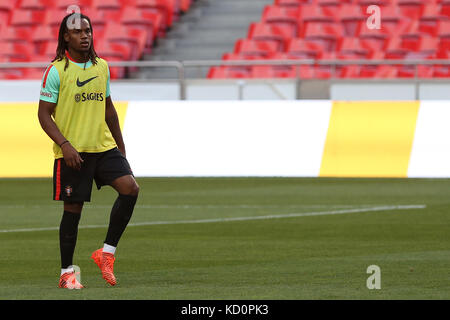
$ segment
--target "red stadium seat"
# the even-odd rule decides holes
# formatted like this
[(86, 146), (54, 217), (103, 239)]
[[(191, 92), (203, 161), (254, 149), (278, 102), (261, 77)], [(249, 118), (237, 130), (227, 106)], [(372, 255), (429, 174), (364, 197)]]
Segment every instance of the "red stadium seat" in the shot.
[[(95, 46), (95, 50), (99, 57), (105, 59), (109, 62), (118, 61), (123, 61), (130, 60), (132, 57), (130, 48), (128, 45), (119, 43), (109, 42), (105, 40), (99, 40), (101, 41), (96, 41)], [(116, 79), (124, 77), (126, 72), (126, 67), (111, 67), (111, 65), (109, 69), (110, 71), (110, 75), (111, 79)]]
[(440, 13), (445, 16), (448, 17), (450, 17), (450, 1), (442, 1), (441, 4), (441, 9)]
[(373, 77), (376, 78), (380, 78), (384, 79), (389, 78), (387, 79), (397, 78), (398, 76), (398, 67), (390, 65), (381, 65), (379, 66), (378, 66), (375, 73)]
[(424, 5), (424, 10), (422, 15), (419, 20), (419, 28), (420, 32), (425, 33), (431, 36), (435, 37), (437, 34), (437, 30), (439, 21), (447, 19), (440, 12), (440, 7), (434, 4), (430, 4), (425, 6)]
[(54, 3), (53, 7), (57, 9), (66, 11), (71, 5), (75, 5), (77, 6), (81, 9), (81, 13), (85, 14), (83, 13), (84, 9), (91, 6), (92, 1), (90, 0), (80, 0), (76, 1), (72, 0), (56, 0), (51, 2), (53, 2)]
[(403, 47), (407, 48), (411, 50), (417, 50), (422, 34), (419, 29), (419, 22), (417, 21), (413, 21), (409, 24), (408, 28), (403, 31), (400, 35), (402, 39), (403, 45)]
[(142, 54), (144, 50), (145, 46), (147, 42), (147, 31), (129, 28), (120, 24), (114, 23), (108, 23), (105, 28), (104, 39), (112, 42), (123, 43), (131, 46), (132, 60), (137, 60)]
[(431, 37), (424, 37), (419, 40), (418, 46), (415, 51), (416, 51), (413, 55), (409, 55), (409, 57), (413, 57), (416, 59), (427, 59), (432, 58), (436, 55), (439, 48), (439, 39)]
[(439, 5), (435, 3), (429, 3), (424, 5), (422, 13), (420, 17), (420, 21), (429, 20), (435, 21), (443, 19), (446, 17), (440, 13), (441, 9)]
[(53, 2), (48, 0), (22, 0), (20, 3), (19, 7), (20, 9), (31, 10), (45, 10), (49, 8), (53, 7)]
[(308, 40), (314, 40), (324, 44), (327, 51), (335, 51), (337, 44), (337, 40), (343, 36), (344, 36), (344, 30), (341, 24), (316, 23), (308, 24), (302, 37)]
[(252, 76), (252, 67), (250, 66), (221, 66), (219, 67), (212, 67), (209, 71), (207, 77), (211, 79), (215, 79), (236, 78), (251, 78)]
[[(11, 80), (35, 79), (41, 79), (43, 74), (43, 70), (38, 70), (27, 68), (16, 68), (12, 69), (8, 69), (1, 71), (0, 72), (0, 79)], [(11, 61), (9, 62), (13, 62), (15, 61)]]
[(252, 23), (249, 28), (248, 37), (255, 40), (263, 40), (276, 41), (278, 44), (278, 50), (284, 50), (285, 46), (285, 42), (292, 38), (296, 36), (296, 29), (288, 25), (276, 25), (260, 22), (256, 23)]
[(350, 2), (347, 0), (315, 0), (315, 3), (323, 8), (328, 8), (335, 9), (341, 5), (342, 4)]
[(368, 17), (363, 12), (360, 6), (356, 5), (347, 4), (341, 6), (338, 11), (337, 15), (339, 20), (344, 27), (346, 36), (350, 37), (355, 36), (359, 33), (361, 26), (365, 27), (365, 23)]
[(369, 6), (371, 5), (384, 6), (390, 5), (388, 4), (393, 1), (389, 0), (356, 0), (356, 3), (361, 6), (365, 9)]
[[(257, 77), (257, 72), (269, 72), (270, 77), (275, 78), (301, 78), (303, 79), (310, 78), (314, 71), (314, 66), (310, 65), (290, 65), (274, 65), (270, 66), (271, 70), (265, 69), (261, 68), (260, 70), (254, 69), (253, 78)], [(270, 60), (299, 60), (298, 56), (288, 53), (275, 53), (270, 56)], [(255, 69), (258, 66), (254, 66)]]
[(117, 58), (124, 61), (130, 60), (131, 55), (131, 51), (130, 47), (124, 44), (109, 42), (105, 40), (100, 40), (95, 43), (95, 50), (99, 56), (108, 60), (110, 58)]
[(126, 7), (128, 6), (132, 7), (136, 7), (137, 3), (137, 0), (119, 0), (119, 3), (120, 1), (122, 7)]
[(251, 72), (252, 68), (247, 66), (229, 66), (225, 68), (228, 75), (228, 77), (235, 78), (251, 78)]
[(249, 58), (249, 56), (243, 56), (238, 53), (230, 52), (228, 52), (224, 54), (223, 53), (222, 60), (226, 61), (229, 60), (248, 60)]
[(275, 0), (275, 5), (286, 7), (298, 7), (301, 5), (310, 3), (310, 0)]
[(195, 0), (180, 0), (180, 10), (183, 12), (187, 12), (191, 6), (193, 1)]
[(341, 78), (360, 78), (361, 76), (361, 66), (359, 65), (346, 65), (344, 66), (340, 66), (336, 68), (336, 77)]
[(0, 41), (14, 42), (23, 43), (27, 44), (30, 40), (30, 32), (32, 28), (27, 29), (21, 28), (16, 28), (12, 26), (6, 26), (1, 30), (0, 37)]
[[(300, 71), (302, 75), (304, 75), (305, 71), (309, 68), (312, 72), (312, 77), (315, 79), (327, 79), (331, 78), (335, 76), (333, 70), (333, 68), (329, 65), (325, 65), (307, 66), (305, 65), (300, 68)], [(301, 77), (304, 78), (303, 76)]]
[(295, 56), (299, 58), (310, 59), (314, 59), (319, 58), (324, 51), (325, 50), (324, 46), (320, 44), (313, 41), (309, 41), (301, 38), (295, 38), (290, 41), (288, 46), (287, 51), (290, 55)]
[(51, 9), (53, 10), (48, 10), (48, 13), (46, 19), (46, 24), (57, 30), (59, 30), (59, 27), (63, 19), (67, 14), (68, 13), (64, 10), (58, 9)]
[(345, 37), (345, 38), (341, 39), (338, 50), (340, 54), (350, 54), (355, 56), (356, 58), (361, 59), (366, 59), (371, 52), (371, 51), (364, 47), (360, 41), (360, 39), (358, 38), (353, 37), (349, 38)]
[(36, 27), (33, 31), (31, 38), (32, 41), (35, 42), (45, 41), (52, 40), (57, 40), (57, 38), (58, 34), (54, 33), (49, 25), (40, 25)]
[(228, 77), (228, 75), (226, 72), (226, 71), (225, 67), (211, 67), (208, 72), (207, 77), (209, 79), (223, 79)]
[(441, 41), (438, 48), (436, 52), (436, 59), (449, 59), (450, 57), (450, 50), (448, 50), (448, 46), (444, 43)]
[(133, 7), (126, 7), (122, 12), (120, 20), (121, 23), (128, 26), (141, 27), (145, 29), (150, 32), (149, 41), (151, 46), (153, 40), (157, 37), (160, 27), (161, 29), (162, 18), (161, 14), (157, 12), (143, 12), (143, 11)]
[(359, 38), (363, 47), (370, 50), (375, 52), (384, 51), (387, 44), (389, 38), (389, 34), (388, 34), (382, 29), (376, 29), (362, 28), (359, 34)]
[(7, 1), (4, 1), (0, 2), (0, 11), (7, 11), (9, 12), (15, 9), (19, 0), (11, 0)]
[[(292, 66), (286, 65), (280, 66), (258, 65), (252, 67), (251, 74), (251, 78), (297, 78), (296, 66)], [(299, 74), (300, 76), (300, 71)]]
[[(107, 22), (108, 21), (118, 21), (121, 15), (122, 5), (120, 1), (118, 0), (92, 0), (91, 7), (90, 7), (92, 12), (100, 13), (100, 14), (103, 18), (105, 21), (103, 24)], [(86, 11), (87, 7), (83, 10)], [(86, 14), (85, 12), (82, 13)]]
[(120, 10), (122, 7), (122, 5), (120, 1), (118, 0), (92, 0), (91, 5), (92, 8), (99, 10)]
[(48, 25), (41, 25), (36, 27), (33, 31), (32, 35), (31, 40), (34, 45), (36, 54), (42, 54), (45, 50), (45, 46), (47, 42), (52, 41), (57, 41), (58, 34), (54, 32), (52, 28)]
[(361, 65), (359, 76), (361, 78), (374, 78), (375, 75), (377, 71), (378, 66), (376, 65)]
[(289, 7), (285, 7), (269, 5), (264, 8), (262, 16), (262, 21), (268, 23), (283, 23), (290, 24), (297, 27), (298, 21), (299, 9), (296, 7), (293, 8)]
[(395, 37), (390, 39), (388, 44), (385, 50), (385, 58), (388, 59), (404, 59), (409, 50), (402, 46), (402, 39), (398, 37)]
[(424, 1), (422, 0), (397, 0), (397, 3), (403, 16), (411, 18), (415, 20), (416, 20), (421, 16), (423, 11)]
[(26, 44), (17, 43), (9, 42), (0, 42), (0, 55), (9, 59), (9, 61), (28, 61), (30, 57), (34, 54), (33, 48), (30, 48), (30, 46)]
[(442, 65), (440, 66), (434, 66), (433, 71), (433, 77), (436, 78), (449, 78), (450, 76), (450, 66), (448, 65)]
[(30, 26), (34, 26), (38, 25), (42, 23), (42, 21), (45, 21), (45, 11), (42, 12), (37, 10), (27, 10), (17, 9), (12, 11), (11, 22), (9, 23), (13, 26), (19, 27)]
[(314, 22), (335, 22), (335, 18), (333, 14), (328, 12), (324, 10), (319, 6), (315, 5), (304, 5), (300, 7), (299, 12), (299, 20), (303, 22), (303, 23)]
[(40, 54), (40, 55), (48, 57), (49, 60), (51, 60), (56, 57), (56, 52), (58, 44), (58, 42), (56, 41), (49, 41), (45, 43), (43, 51)]
[(175, 10), (176, 6), (175, 0), (136, 0), (136, 7), (140, 9), (160, 12), (163, 17), (163, 23), (164, 27), (171, 27), (173, 23), (176, 14)]
[(450, 37), (450, 21), (446, 21), (442, 20), (444, 21), (440, 21), (437, 27), (437, 35), (439, 38), (443, 38)]
[(413, 78), (417, 77), (423, 79), (425, 79), (432, 78), (434, 70), (433, 66), (425, 65), (405, 65), (397, 67), (397, 77), (402, 78)]
[(277, 51), (278, 47), (278, 43), (275, 41), (267, 41), (248, 39), (239, 39), (236, 43), (234, 53), (238, 53), (245, 56), (247, 55), (254, 56), (260, 56), (261, 58), (270, 56), (272, 54)]
[(105, 11), (100, 10), (96, 10), (90, 7), (86, 7), (86, 8), (82, 10), (82, 13), (87, 16), (88, 16), (92, 24), (93, 30), (97, 31), (99, 30), (103, 30), (109, 20)]
[(9, 19), (10, 13), (15, 9), (17, 0), (12, 0), (8, 1), (1, 1), (0, 4), (0, 21), (6, 22), (7, 23)]

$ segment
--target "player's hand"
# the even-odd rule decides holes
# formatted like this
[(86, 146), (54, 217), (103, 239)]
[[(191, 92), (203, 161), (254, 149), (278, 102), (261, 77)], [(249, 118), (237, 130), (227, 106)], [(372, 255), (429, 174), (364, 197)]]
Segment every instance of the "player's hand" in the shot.
[(81, 166), (84, 161), (81, 157), (80, 155), (74, 147), (69, 143), (64, 143), (61, 148), (62, 150), (64, 159), (67, 166), (78, 171), (81, 170)]

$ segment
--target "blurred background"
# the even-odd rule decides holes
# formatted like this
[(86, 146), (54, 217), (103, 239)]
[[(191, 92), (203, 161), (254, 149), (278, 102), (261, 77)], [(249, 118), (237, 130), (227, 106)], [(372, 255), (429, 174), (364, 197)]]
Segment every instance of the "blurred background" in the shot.
[[(41, 130), (35, 116), (43, 72), (55, 56), (59, 25), (71, 6), (91, 18), (96, 53), (110, 64), (112, 97), (116, 104), (128, 149), (128, 156), (139, 176), (252, 176), (437, 177), (449, 177), (450, 150), (447, 146), (450, 91), (450, 0), (79, 0), (1, 0), (0, 5), (0, 146), (7, 154), (0, 176), (51, 176), (50, 141)], [(34, 164), (22, 163), (30, 149), (34, 156)]]
[[(95, 49), (99, 55), (110, 62), (112, 82), (124, 83), (115, 91), (119, 99), (301, 99), (392, 100), (447, 99), (449, 94), (450, 65), (448, 61), (450, 41), (450, 1), (445, 0), (80, 0), (0, 0), (0, 80), (40, 80), (44, 69), (55, 56), (58, 28), (70, 5), (77, 5), (91, 19), (94, 31)], [(12, 89), (2, 83), (0, 100), (11, 99)]]

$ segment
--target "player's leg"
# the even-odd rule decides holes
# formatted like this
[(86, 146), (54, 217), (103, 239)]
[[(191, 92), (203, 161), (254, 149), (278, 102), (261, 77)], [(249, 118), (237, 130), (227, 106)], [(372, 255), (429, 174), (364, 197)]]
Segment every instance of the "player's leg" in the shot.
[(117, 149), (107, 151), (99, 162), (99, 167), (95, 177), (99, 189), (103, 185), (110, 185), (118, 192), (118, 196), (115, 201), (111, 211), (109, 224), (105, 240), (102, 248), (95, 251), (91, 256), (101, 270), (103, 278), (111, 285), (116, 285), (116, 280), (113, 271), (113, 267), (115, 259), (114, 255), (119, 241), (130, 220), (133, 213), (135, 204), (137, 200), (139, 192), (139, 187), (133, 176), (127, 160)]
[(83, 287), (76, 279), (73, 267), (73, 258), (77, 240), (78, 231), (78, 227), (84, 202), (90, 200), (94, 172), (91, 161), (89, 156), (83, 155), (85, 161), (80, 171), (72, 169), (66, 165), (64, 159), (59, 159), (55, 160), (54, 173), (54, 200), (63, 201), (63, 214), (60, 222), (59, 233), (61, 264), (60, 288), (79, 289)]
[(80, 219), (83, 206), (83, 202), (70, 202), (64, 201), (64, 210), (60, 224), (59, 233), (60, 244), (61, 264), (61, 275), (65, 272), (73, 271), (72, 264), (73, 266), (73, 257), (77, 239), (78, 231), (78, 227)]
[(111, 186), (119, 193), (111, 211), (108, 230), (105, 241), (106, 246), (105, 250), (114, 254), (115, 250), (122, 235), (132, 216), (139, 192), (139, 187), (136, 181), (132, 175), (127, 175), (118, 178), (111, 183)]
[(80, 219), (83, 206), (83, 202), (70, 202), (64, 201), (64, 210), (60, 224), (59, 231), (60, 252), (61, 260), (61, 276), (66, 273), (74, 273), (73, 264), (73, 258), (77, 240), (78, 231), (78, 227)]

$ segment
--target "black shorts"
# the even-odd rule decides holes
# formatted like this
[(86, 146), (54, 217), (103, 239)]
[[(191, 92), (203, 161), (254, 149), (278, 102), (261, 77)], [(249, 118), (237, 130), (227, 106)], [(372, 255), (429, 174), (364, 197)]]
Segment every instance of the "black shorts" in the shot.
[(99, 153), (80, 153), (81, 157), (84, 161), (81, 166), (80, 172), (67, 166), (63, 158), (56, 159), (54, 163), (53, 188), (53, 199), (56, 200), (72, 202), (79, 202), (90, 201), (91, 197), (92, 185), (94, 179), (98, 189), (105, 185), (110, 185), (116, 179), (122, 176), (129, 175), (134, 175), (127, 160), (117, 148)]

